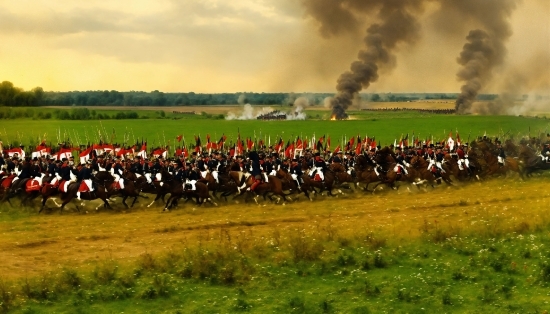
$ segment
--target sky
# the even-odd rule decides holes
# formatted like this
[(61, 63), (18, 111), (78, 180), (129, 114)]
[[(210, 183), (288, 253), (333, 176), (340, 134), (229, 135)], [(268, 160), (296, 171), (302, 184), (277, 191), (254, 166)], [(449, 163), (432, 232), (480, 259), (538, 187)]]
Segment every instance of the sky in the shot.
[[(369, 16), (358, 16), (359, 30), (338, 36), (327, 36), (321, 32), (319, 23), (307, 11), (301, 0), (158, 0), (154, 1), (136, 0), (101, 1), (97, 0), (20, 0), (16, 1), (0, 0), (0, 81), (7, 80), (26, 90), (39, 86), (48, 91), (96, 90), (186, 92), (210, 93), (229, 92), (334, 92), (337, 78), (349, 68), (362, 47), (367, 27), (373, 22)], [(440, 17), (437, 3), (427, 0), (428, 4), (419, 19), (421, 26), (420, 37), (414, 45), (402, 45), (397, 48), (395, 68), (380, 73), (380, 78), (368, 88), (367, 92), (459, 92), (461, 84), (456, 75), (460, 68), (457, 60), (469, 30), (477, 26), (463, 20)], [(500, 92), (506, 78), (519, 72), (526, 77), (538, 76), (530, 88), (548, 89), (550, 75), (550, 0), (522, 0), (509, 20), (513, 33), (506, 45), (508, 51), (504, 64), (494, 70), (494, 80), (484, 88), (484, 92)]]

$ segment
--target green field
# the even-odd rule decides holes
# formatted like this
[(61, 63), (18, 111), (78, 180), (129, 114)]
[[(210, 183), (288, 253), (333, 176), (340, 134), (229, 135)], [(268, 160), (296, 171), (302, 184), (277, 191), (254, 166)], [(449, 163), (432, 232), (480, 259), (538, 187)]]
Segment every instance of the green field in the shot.
[[(77, 120), (31, 119), (26, 118), (1, 120), (0, 138), (5, 144), (34, 144), (46, 134), (47, 142), (56, 143), (60, 135), (61, 139), (69, 138), (73, 144), (85, 144), (89, 142), (98, 142), (100, 131), (104, 140), (111, 142), (123, 143), (126, 137), (127, 145), (146, 139), (150, 147), (172, 144), (176, 136), (183, 134), (187, 144), (194, 144), (194, 135), (200, 135), (204, 144), (207, 133), (211, 135), (213, 141), (217, 141), (224, 133), (228, 138), (228, 142), (235, 141), (239, 131), (243, 138), (256, 136), (274, 144), (280, 136), (285, 142), (298, 136), (310, 138), (314, 135), (318, 138), (323, 135), (331, 136), (331, 145), (335, 147), (343, 139), (356, 135), (374, 137), (384, 145), (389, 145), (395, 140), (406, 134), (424, 139), (433, 137), (437, 141), (446, 139), (450, 131), (458, 131), (463, 141), (485, 134), (494, 137), (504, 135), (518, 137), (530, 134), (534, 136), (548, 131), (550, 121), (545, 118), (504, 116), (465, 116), (425, 114), (414, 112), (379, 112), (349, 111), (352, 119), (344, 121), (328, 121), (329, 112), (320, 110), (307, 111), (308, 119), (303, 121), (231, 121), (220, 119), (218, 115), (175, 115), (168, 112), (163, 119), (159, 117), (158, 111), (139, 111), (140, 119)], [(114, 116), (119, 111), (104, 110)], [(37, 109), (47, 111), (56, 109)]]

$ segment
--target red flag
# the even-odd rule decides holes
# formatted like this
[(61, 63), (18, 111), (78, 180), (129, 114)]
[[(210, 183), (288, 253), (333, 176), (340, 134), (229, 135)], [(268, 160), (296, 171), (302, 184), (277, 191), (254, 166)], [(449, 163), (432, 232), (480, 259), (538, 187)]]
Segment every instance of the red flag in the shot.
[(339, 151), (340, 153), (341, 147), (339, 144), (334, 151), (333, 154), (337, 154)]
[(183, 135), (178, 135), (180, 136), (176, 136), (178, 137), (176, 138), (178, 142), (182, 142), (181, 141), (183, 137)]
[(358, 155), (361, 153), (362, 144), (359, 136), (358, 135), (357, 142), (355, 150), (355, 154)]

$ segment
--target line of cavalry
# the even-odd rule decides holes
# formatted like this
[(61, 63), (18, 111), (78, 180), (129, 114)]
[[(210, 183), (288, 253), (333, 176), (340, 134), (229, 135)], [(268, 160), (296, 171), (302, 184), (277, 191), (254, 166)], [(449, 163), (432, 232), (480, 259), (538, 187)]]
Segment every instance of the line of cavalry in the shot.
[[(257, 204), (260, 196), (273, 202), (292, 201), (303, 193), (310, 201), (318, 194), (333, 196), (342, 192), (342, 188), (357, 189), (373, 193), (380, 184), (396, 189), (401, 185), (414, 186), (425, 189), (441, 184), (453, 185), (453, 180), (464, 182), (481, 180), (516, 173), (522, 179), (535, 173), (550, 169), (550, 135), (523, 139), (517, 142), (509, 138), (503, 142), (483, 136), (469, 143), (457, 143), (456, 148), (445, 145), (414, 145), (410, 147), (366, 147), (357, 153), (350, 151), (320, 152), (316, 150), (307, 150), (292, 159), (273, 151), (272, 147), (228, 157), (225, 153), (215, 151), (210, 154), (194, 152), (190, 158), (179, 156), (166, 160), (161, 156), (153, 160), (137, 157), (124, 160), (107, 155), (94, 155), (90, 160), (77, 166), (71, 159), (56, 160), (45, 158), (40, 158), (20, 160), (16, 157), (0, 160), (0, 192), (1, 204), (10, 203), (15, 196), (20, 196), (22, 206), (32, 206), (32, 199), (42, 196), (40, 212), (46, 208), (46, 200), (51, 199), (62, 211), (66, 204), (76, 199), (76, 209), (80, 211), (78, 204), (85, 205), (80, 200), (102, 200), (96, 211), (101, 205), (111, 209), (110, 199), (119, 195), (125, 208), (129, 208), (125, 200), (134, 198), (130, 206), (134, 205), (139, 197), (149, 198), (143, 194), (156, 195), (147, 208), (162, 199), (165, 212), (177, 205), (180, 199), (193, 200), (200, 205), (207, 201), (216, 206), (219, 201), (231, 195), (236, 202), (240, 197), (249, 202), (252, 197)], [(55, 202), (58, 195), (62, 204)]]

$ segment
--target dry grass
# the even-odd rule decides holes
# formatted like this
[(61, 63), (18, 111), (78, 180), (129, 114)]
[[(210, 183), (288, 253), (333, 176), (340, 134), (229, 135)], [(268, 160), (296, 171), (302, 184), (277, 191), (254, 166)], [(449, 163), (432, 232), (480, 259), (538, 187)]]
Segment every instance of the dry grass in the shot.
[(496, 180), (481, 184), (472, 184), (459, 188), (440, 187), (433, 191), (409, 193), (404, 190), (384, 192), (378, 195), (353, 195), (344, 199), (340, 198), (317, 200), (313, 203), (304, 200), (284, 206), (267, 205), (223, 205), (217, 208), (209, 207), (199, 208), (188, 203), (168, 214), (162, 214), (156, 209), (137, 209), (128, 213), (104, 211), (96, 214), (59, 213), (20, 215), (9, 218), (4, 206), (0, 215), (0, 265), (5, 280), (37, 276), (47, 271), (68, 266), (76, 268), (92, 269), (103, 260), (111, 259), (121, 263), (143, 260), (144, 256), (157, 256), (179, 247), (195, 247), (227, 237), (242, 247), (256, 243), (288, 243), (301, 234), (337, 242), (344, 248), (352, 241), (364, 241), (366, 246), (377, 247), (402, 243), (421, 236), (437, 242), (453, 236), (473, 234), (490, 238), (506, 232), (525, 233), (548, 224), (550, 217), (547, 207), (550, 201), (546, 178), (539, 178), (525, 183), (512, 180)]

